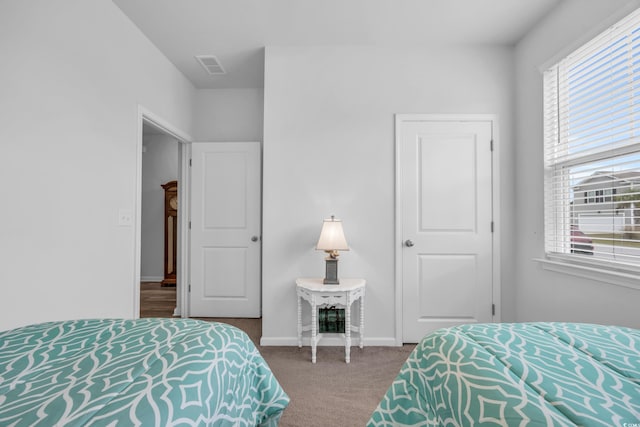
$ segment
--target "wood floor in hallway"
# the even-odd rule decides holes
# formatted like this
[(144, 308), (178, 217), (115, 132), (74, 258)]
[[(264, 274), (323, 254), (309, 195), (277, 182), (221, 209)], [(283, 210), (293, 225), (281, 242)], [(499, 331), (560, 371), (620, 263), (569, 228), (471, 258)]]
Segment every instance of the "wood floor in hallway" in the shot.
[(142, 282), (140, 286), (140, 318), (155, 317), (172, 317), (176, 306), (176, 287), (163, 287), (160, 282)]

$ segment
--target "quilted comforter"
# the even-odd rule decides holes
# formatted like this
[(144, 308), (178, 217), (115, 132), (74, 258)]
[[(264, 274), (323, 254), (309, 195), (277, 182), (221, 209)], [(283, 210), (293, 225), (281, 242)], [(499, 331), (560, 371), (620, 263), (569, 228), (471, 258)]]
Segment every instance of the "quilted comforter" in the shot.
[(640, 426), (640, 331), (627, 328), (571, 323), (525, 323), (521, 324), (473, 324), (439, 330), (426, 336), (411, 354), (369, 420), (368, 426), (606, 426)]
[(5, 426), (198, 426), (275, 426), (289, 400), (258, 351), (245, 333), (229, 325), (184, 319), (140, 319), (136, 320), (83, 320), (38, 324), (0, 333), (0, 425)]

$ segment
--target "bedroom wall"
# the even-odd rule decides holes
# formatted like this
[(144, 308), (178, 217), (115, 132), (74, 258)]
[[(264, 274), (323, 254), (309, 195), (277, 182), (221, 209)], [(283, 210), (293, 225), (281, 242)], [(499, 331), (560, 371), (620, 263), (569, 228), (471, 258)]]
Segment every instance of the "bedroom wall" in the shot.
[(164, 216), (165, 208), (165, 192), (162, 185), (170, 181), (178, 179), (178, 141), (171, 136), (150, 134), (143, 136), (144, 149), (142, 156), (142, 183), (141, 242), (141, 264), (140, 269), (141, 281), (158, 281), (164, 279), (164, 243), (165, 233), (164, 228), (165, 220)]
[(218, 141), (222, 142), (245, 141), (263, 141), (263, 119), (264, 103), (263, 88), (247, 88), (245, 89), (201, 89), (196, 92), (194, 114), (194, 138), (198, 141)]
[(640, 328), (638, 312), (640, 305), (640, 291), (603, 282), (545, 270), (532, 259), (544, 257), (543, 198), (543, 131), (542, 82), (541, 65), (549, 65), (570, 52), (640, 5), (640, 1), (614, 0), (566, 0), (518, 44), (515, 51), (517, 102), (516, 127), (516, 207), (517, 226), (516, 245), (517, 321), (575, 321), (625, 325)]
[(143, 106), (184, 132), (190, 132), (194, 91), (192, 86), (110, 0), (5, 0), (0, 3), (0, 83), (0, 104), (2, 156), (0, 162), (0, 195), (5, 202), (0, 225), (0, 283), (3, 291), (0, 300), (0, 330), (39, 321), (92, 317), (133, 317), (135, 280), (135, 230), (133, 226), (118, 226), (119, 209), (134, 211), (137, 197), (136, 176), (138, 124), (138, 105)]
[(296, 302), (294, 281), (296, 277), (322, 277), (324, 273), (324, 253), (314, 250), (323, 220), (333, 214), (342, 220), (351, 251), (341, 253), (339, 271), (342, 277), (363, 277), (367, 279), (366, 312), (366, 335), (368, 344), (393, 345), (395, 338), (394, 182), (395, 178), (394, 113), (496, 113), (499, 119), (502, 207), (502, 299), (503, 319), (514, 319), (513, 266), (511, 241), (513, 208), (512, 89), (512, 53), (509, 47), (461, 46), (388, 48), (387, 47), (266, 47), (265, 71), (263, 217), (263, 344), (296, 344)]

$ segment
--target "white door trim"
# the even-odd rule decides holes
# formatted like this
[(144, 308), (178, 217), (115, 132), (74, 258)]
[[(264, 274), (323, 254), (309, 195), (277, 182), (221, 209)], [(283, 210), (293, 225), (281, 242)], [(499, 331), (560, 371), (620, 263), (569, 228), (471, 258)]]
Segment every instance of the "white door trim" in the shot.
[(136, 174), (134, 226), (134, 259), (133, 296), (134, 300), (132, 318), (139, 318), (140, 308), (141, 243), (142, 179), (143, 123), (149, 123), (175, 138), (179, 143), (179, 165), (178, 192), (179, 196), (178, 213), (178, 236), (177, 285), (176, 289), (177, 297), (177, 310), (175, 314), (184, 317), (188, 317), (188, 308), (187, 287), (180, 284), (187, 284), (189, 279), (189, 251), (181, 248), (188, 248), (189, 188), (189, 175), (188, 160), (190, 156), (190, 144), (192, 140), (191, 136), (141, 105), (138, 105), (136, 153)]
[(402, 192), (400, 187), (402, 180), (402, 172), (400, 154), (400, 131), (402, 122), (419, 121), (491, 121), (493, 130), (492, 183), (492, 212), (494, 224), (494, 232), (492, 236), (493, 254), (492, 268), (493, 272), (492, 295), (495, 306), (495, 313), (492, 320), (497, 322), (501, 321), (501, 297), (500, 258), (500, 170), (499, 137), (498, 132), (499, 128), (497, 115), (491, 114), (395, 114), (395, 237), (394, 241), (395, 261), (395, 343), (400, 347), (403, 343), (403, 261), (402, 238), (403, 234), (402, 223), (403, 214), (402, 209)]

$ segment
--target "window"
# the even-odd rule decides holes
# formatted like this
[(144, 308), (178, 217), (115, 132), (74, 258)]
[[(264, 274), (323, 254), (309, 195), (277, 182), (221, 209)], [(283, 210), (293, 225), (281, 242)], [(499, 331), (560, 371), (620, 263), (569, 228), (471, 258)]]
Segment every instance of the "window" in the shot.
[(640, 13), (639, 9), (544, 72), (545, 176), (545, 250), (548, 256), (565, 257), (576, 262), (615, 267), (640, 268)]

